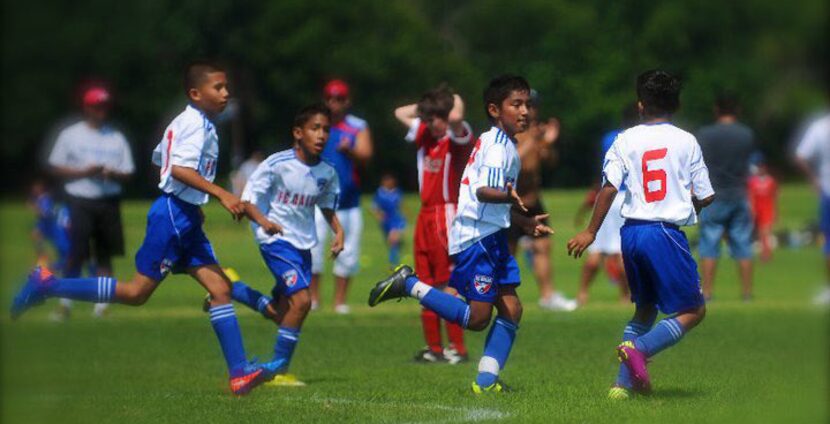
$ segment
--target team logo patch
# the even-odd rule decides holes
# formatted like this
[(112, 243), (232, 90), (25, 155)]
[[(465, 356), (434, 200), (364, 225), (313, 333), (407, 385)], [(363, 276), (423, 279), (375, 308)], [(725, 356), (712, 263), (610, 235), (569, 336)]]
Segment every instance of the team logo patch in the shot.
[(493, 277), (486, 275), (475, 275), (474, 280), (474, 286), (477, 292), (482, 295), (487, 294), (491, 290), (493, 282)]
[(160, 275), (165, 276), (171, 272), (173, 264), (171, 260), (166, 258), (164, 259), (163, 259), (159, 267)]
[(282, 274), (282, 277), (283, 281), (288, 288), (293, 287), (297, 282), (298, 278), (297, 271), (292, 269), (293, 270), (289, 270)]
[(326, 179), (322, 178), (318, 178), (316, 182), (317, 182), (317, 186), (319, 191), (322, 191), (324, 188), (326, 184)]

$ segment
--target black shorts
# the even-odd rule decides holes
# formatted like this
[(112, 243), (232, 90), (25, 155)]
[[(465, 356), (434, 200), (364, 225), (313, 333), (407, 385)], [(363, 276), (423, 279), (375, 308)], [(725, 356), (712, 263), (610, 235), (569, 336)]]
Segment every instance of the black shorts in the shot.
[[(507, 233), (508, 243), (512, 245), (513, 244), (518, 242), (521, 237), (526, 235), (523, 230), (519, 226), (515, 224), (515, 221), (511, 220), (511, 225)], [(533, 205), (526, 205), (528, 212), (524, 213), (527, 216), (533, 216), (545, 214), (547, 213), (544, 208), (543, 204), (540, 201)], [(543, 222), (547, 224), (548, 220), (546, 218)], [(545, 236), (538, 236), (541, 237), (547, 237)], [(531, 237), (533, 236), (527, 235)]]
[(73, 264), (80, 266), (87, 260), (94, 259), (99, 265), (109, 266), (111, 257), (124, 255), (124, 241), (119, 198), (88, 199), (69, 197), (68, 202), (70, 213), (70, 259)]

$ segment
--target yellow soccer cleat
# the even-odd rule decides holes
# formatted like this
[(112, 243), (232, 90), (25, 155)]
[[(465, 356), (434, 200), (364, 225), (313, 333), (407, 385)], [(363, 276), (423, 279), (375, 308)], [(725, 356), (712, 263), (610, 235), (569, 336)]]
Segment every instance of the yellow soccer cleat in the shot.
[(291, 374), (278, 374), (269, 382), (264, 384), (268, 386), (293, 387), (302, 387), (307, 384), (297, 379), (295, 375)]
[(626, 389), (622, 387), (614, 386), (609, 390), (608, 397), (610, 400), (619, 401), (626, 400), (630, 398), (630, 392)]
[(509, 392), (510, 388), (500, 381), (497, 381), (489, 386), (485, 387), (481, 387), (474, 381), (472, 384), (472, 389), (473, 393), (477, 395), (481, 395), (487, 393), (498, 393)]

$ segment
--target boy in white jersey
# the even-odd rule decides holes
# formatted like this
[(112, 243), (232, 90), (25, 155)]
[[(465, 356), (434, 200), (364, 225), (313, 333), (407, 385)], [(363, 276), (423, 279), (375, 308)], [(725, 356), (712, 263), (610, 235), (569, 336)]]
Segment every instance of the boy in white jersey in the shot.
[[(252, 364), (247, 361), (240, 331), (231, 300), (230, 282), (220, 267), (209, 242), (202, 229), (203, 216), (200, 206), (208, 202), (209, 195), (215, 196), (236, 220), (246, 215), (246, 204), (214, 183), (219, 146), (213, 119), (225, 108), (229, 94), (226, 73), (217, 65), (206, 62), (194, 62), (187, 67), (184, 80), (186, 93), (191, 104), (168, 125), (161, 142), (154, 152), (154, 162), (162, 168), (159, 188), (164, 192), (153, 204), (148, 213), (146, 234), (135, 260), (137, 272), (131, 281), (117, 281), (113, 278), (55, 278), (47, 268), (38, 267), (31, 273), (26, 284), (14, 299), (11, 316), (17, 317), (31, 307), (42, 303), (46, 298), (55, 297), (102, 303), (119, 303), (138, 306), (146, 302), (163, 279), (171, 272), (186, 272), (196, 279), (211, 295), (210, 320), (221, 346), (229, 370), (231, 391), (239, 396), (276, 375), (276, 364)], [(262, 220), (261, 225), (272, 225)]]
[(410, 267), (402, 265), (387, 279), (378, 283), (370, 293), (369, 305), (374, 306), (386, 300), (409, 296), (417, 298), (423, 306), (434, 311), (445, 320), (457, 323), (463, 327), (475, 331), (481, 331), (489, 326), (494, 305), (498, 313), (485, 342), (484, 354), (479, 364), (479, 373), (472, 385), (473, 393), (501, 392), (506, 388), (498, 379), (499, 372), (505, 365), (511, 349), (522, 313), (522, 306), (515, 289), (520, 283), (518, 266), (508, 249), (506, 231), (512, 221), (518, 223), (529, 234), (538, 236), (552, 233), (552, 229), (541, 223), (548, 215), (527, 216), (521, 213), (527, 211), (514, 188), (520, 169), (520, 162), (516, 146), (515, 134), (527, 129), (530, 87), (524, 78), (506, 74), (492, 80), (484, 93), (485, 112), (494, 126), (479, 137), (462, 176), (457, 213), (451, 227), (449, 251), (455, 265), (450, 278), (450, 285), (466, 298), (468, 303), (419, 281)]
[[(310, 249), (318, 243), (315, 227), (315, 207), (319, 208), (334, 234), (330, 250), (332, 257), (336, 257), (344, 248), (344, 232), (335, 213), (340, 191), (337, 171), (320, 157), (329, 137), (330, 113), (324, 104), (315, 104), (304, 108), (295, 116), (292, 132), (295, 147), (272, 155), (260, 164), (247, 182), (242, 197), (247, 202), (248, 214), (256, 218), (252, 226), (264, 262), (276, 279), (272, 292), (273, 298), (264, 295), (240, 281), (233, 283), (232, 296), (234, 300), (240, 302), (261, 313), (279, 326), (272, 363), (277, 365), (277, 375), (272, 384), (297, 386), (305, 385), (286, 373), (300, 335), (301, 327), (311, 307), (310, 287), (312, 258)], [(264, 222), (274, 228), (262, 227), (258, 222)]]
[[(624, 184), (627, 188), (621, 214), (626, 220), (621, 232), (623, 258), (633, 301), (636, 306), (635, 315), (624, 329), (623, 342), (616, 348), (621, 364), (616, 383), (608, 394), (611, 399), (628, 399), (630, 391), (645, 393), (651, 389), (646, 363), (648, 358), (678, 342), (683, 335), (701, 322), (705, 314), (705, 302), (700, 289), (700, 278), (686, 238), (678, 226), (693, 225), (697, 222), (697, 213), (714, 200), (714, 194), (700, 148), (694, 136), (672, 125), (669, 119), (679, 106), (680, 81), (665, 71), (653, 70), (641, 74), (637, 80), (638, 107), (643, 124), (627, 129), (619, 135), (606, 155), (603, 167), (604, 184), (598, 195), (594, 212), (588, 227), (568, 242), (568, 252), (578, 259), (593, 241), (620, 187)], [(659, 311), (670, 315), (652, 328)]]

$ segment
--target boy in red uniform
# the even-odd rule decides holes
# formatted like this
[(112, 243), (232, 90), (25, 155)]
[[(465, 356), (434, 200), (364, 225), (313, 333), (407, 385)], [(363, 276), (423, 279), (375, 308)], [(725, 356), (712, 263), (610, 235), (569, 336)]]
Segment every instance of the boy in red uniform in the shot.
[(772, 258), (772, 231), (776, 218), (777, 207), (778, 185), (774, 178), (769, 173), (767, 165), (761, 160), (756, 165), (756, 172), (748, 179), (748, 192), (751, 208), (753, 213), (754, 223), (757, 237), (761, 245), (761, 260), (765, 262)]
[[(421, 205), (414, 232), (415, 269), (422, 282), (455, 295), (455, 290), (447, 286), (451, 272), (451, 263), (448, 252), (448, 233), (455, 214), (461, 176), (473, 146), (471, 142), (472, 129), (464, 119), (464, 105), (462, 99), (444, 86), (439, 86), (423, 95), (419, 102), (399, 107), (395, 111), (395, 117), (410, 130), (405, 139), (417, 145), (418, 174)], [(415, 360), (421, 362), (447, 362), (455, 364), (469, 360), (464, 343), (463, 329), (455, 323), (446, 322), (449, 345), (443, 350), (439, 315), (425, 308), (420, 312), (427, 347), (416, 355)]]

